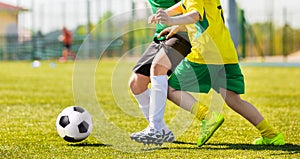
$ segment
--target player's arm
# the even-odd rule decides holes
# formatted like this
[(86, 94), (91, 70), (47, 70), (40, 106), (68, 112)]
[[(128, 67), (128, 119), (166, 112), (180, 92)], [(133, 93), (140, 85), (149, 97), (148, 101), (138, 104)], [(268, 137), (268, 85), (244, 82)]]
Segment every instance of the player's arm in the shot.
[(159, 38), (163, 36), (166, 36), (166, 39), (168, 39), (174, 35), (175, 34), (181, 31), (186, 32), (187, 30), (185, 26), (183, 25), (173, 25), (175, 26), (171, 26), (166, 28), (162, 31), (160, 33), (157, 37)]
[(185, 14), (180, 15), (172, 17), (169, 17), (166, 12), (162, 10), (158, 10), (156, 14), (156, 22), (161, 23), (167, 25), (183, 25), (192, 24), (202, 20), (201, 16), (200, 16), (199, 12), (195, 11), (196, 10), (187, 13)]
[[(171, 17), (172, 16), (173, 16), (177, 15), (182, 14), (181, 2), (179, 2), (177, 3), (171, 7), (165, 10), (166, 14)], [(158, 14), (155, 14), (151, 15), (148, 19), (148, 23), (151, 24), (156, 22), (156, 15)], [(157, 10), (161, 10), (163, 9), (159, 9)]]
[(179, 2), (177, 3), (171, 7), (165, 10), (166, 13), (169, 17), (177, 15), (182, 14), (182, 11), (181, 2)]
[[(187, 13), (182, 15), (171, 17), (166, 14), (167, 13), (162, 10), (158, 10), (156, 14), (157, 14), (156, 18), (156, 22), (158, 21), (161, 23), (168, 25), (181, 25), (192, 24), (202, 20), (204, 18), (202, 18), (204, 14), (204, 1), (202, 0), (190, 0), (186, 2), (185, 6)], [(181, 4), (179, 5), (183, 5), (185, 4)]]

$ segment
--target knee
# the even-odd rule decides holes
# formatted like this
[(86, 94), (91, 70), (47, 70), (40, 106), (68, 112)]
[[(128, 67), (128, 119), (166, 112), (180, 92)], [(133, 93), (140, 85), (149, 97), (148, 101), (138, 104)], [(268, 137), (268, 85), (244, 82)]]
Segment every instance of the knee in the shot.
[(219, 90), (222, 96), (222, 97), (227, 105), (232, 108), (233, 107), (239, 106), (242, 101), (242, 98), (241, 100), (240, 95), (235, 93), (235, 92), (224, 89), (221, 89)]
[(161, 64), (155, 63), (153, 63), (151, 67), (151, 70), (150, 71), (152, 76), (166, 75), (168, 71), (170, 68), (168, 65)]
[(141, 93), (145, 91), (148, 88), (149, 80), (150, 82), (149, 77), (141, 75), (135, 74), (133, 74), (129, 80), (129, 86), (132, 93), (136, 95)]
[(138, 85), (137, 83), (138, 81), (136, 75), (132, 75), (130, 79), (129, 78), (129, 83), (128, 84), (132, 92), (135, 90)]
[(230, 96), (229, 98), (228, 96), (225, 100), (225, 102), (229, 107), (234, 108), (238, 107), (242, 105), (241, 102), (242, 104), (242, 99), (238, 96)]

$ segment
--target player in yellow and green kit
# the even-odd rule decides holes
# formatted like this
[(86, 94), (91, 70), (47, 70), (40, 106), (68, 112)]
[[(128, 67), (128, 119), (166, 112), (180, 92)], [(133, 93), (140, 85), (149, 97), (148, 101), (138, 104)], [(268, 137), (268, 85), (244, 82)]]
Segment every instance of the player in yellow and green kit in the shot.
[[(207, 141), (223, 122), (224, 119), (222, 115), (216, 112), (208, 113), (204, 106), (197, 101), (189, 94), (184, 91), (207, 93), (211, 88), (220, 93), (228, 106), (246, 119), (260, 131), (262, 137), (253, 142), (257, 145), (285, 145), (282, 133), (278, 133), (263, 117), (253, 105), (240, 98), (240, 94), (244, 94), (244, 77), (239, 66), (237, 54), (233, 43), (230, 36), (229, 32), (224, 23), (224, 18), (220, 0), (183, 0), (167, 10), (184, 13), (182, 15), (171, 17), (163, 10), (157, 10), (155, 22), (168, 25), (185, 25), (187, 29), (192, 46), (191, 52), (177, 67), (169, 79), (169, 93), (168, 98), (177, 104), (182, 106), (187, 105), (190, 107), (199, 107), (203, 109), (202, 116), (209, 116), (207, 119), (203, 120), (198, 141), (198, 146), (202, 145)], [(166, 31), (162, 31), (160, 35), (164, 35)]]

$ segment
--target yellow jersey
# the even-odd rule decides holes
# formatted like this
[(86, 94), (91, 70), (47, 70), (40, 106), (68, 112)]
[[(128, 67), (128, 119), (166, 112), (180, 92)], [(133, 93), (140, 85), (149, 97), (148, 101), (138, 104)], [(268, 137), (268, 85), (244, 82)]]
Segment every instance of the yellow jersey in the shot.
[(220, 0), (182, 0), (182, 8), (183, 14), (189, 12), (193, 11), (197, 11), (200, 15), (202, 19), (196, 23), (192, 24), (186, 25), (192, 46), (191, 52), (186, 58), (190, 61), (195, 63), (206, 64), (231, 64), (238, 63), (238, 56), (229, 32), (226, 26), (225, 27), (223, 12), (221, 5)]

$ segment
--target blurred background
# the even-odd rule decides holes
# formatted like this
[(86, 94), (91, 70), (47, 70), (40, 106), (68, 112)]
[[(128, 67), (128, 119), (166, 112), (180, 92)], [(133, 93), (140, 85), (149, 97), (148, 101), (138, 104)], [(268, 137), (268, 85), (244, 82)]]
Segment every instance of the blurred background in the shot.
[[(65, 27), (71, 31), (73, 37), (72, 50), (76, 53), (83, 43), (87, 36), (89, 36), (89, 45), (85, 56), (89, 59), (94, 59), (98, 58), (102, 55), (109, 57), (120, 56), (125, 52), (129, 51), (136, 47), (140, 47), (140, 50), (131, 52), (132, 56), (140, 56), (145, 48), (145, 45), (151, 42), (154, 31), (154, 25), (147, 25), (147, 19), (151, 12), (147, 1), (143, 0), (0, 0), (0, 60), (46, 60), (59, 59), (62, 53), (63, 45), (58, 37), (62, 34), (62, 28)], [(244, 60), (249, 60), (258, 59), (262, 61), (268, 58), (278, 57), (279, 61), (286, 61), (299, 62), (300, 38), (300, 18), (299, 2), (295, 0), (253, 0), (249, 1), (243, 0), (221, 0), (225, 13), (226, 24), (229, 28), (240, 58)]]

